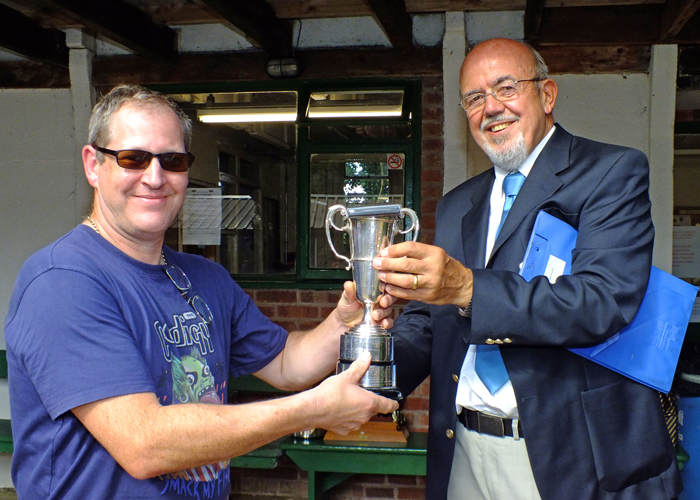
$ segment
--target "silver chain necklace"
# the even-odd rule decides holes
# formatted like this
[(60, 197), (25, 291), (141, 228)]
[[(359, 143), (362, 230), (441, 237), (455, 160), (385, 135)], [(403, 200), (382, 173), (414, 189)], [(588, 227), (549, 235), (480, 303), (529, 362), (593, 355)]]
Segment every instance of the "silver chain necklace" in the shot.
[[(99, 235), (101, 235), (101, 234), (98, 227), (95, 222), (90, 215), (86, 215), (86, 219), (91, 225), (95, 232)], [(168, 265), (168, 263), (167, 259), (163, 250), (161, 248), (161, 255), (162, 261), (164, 265)]]

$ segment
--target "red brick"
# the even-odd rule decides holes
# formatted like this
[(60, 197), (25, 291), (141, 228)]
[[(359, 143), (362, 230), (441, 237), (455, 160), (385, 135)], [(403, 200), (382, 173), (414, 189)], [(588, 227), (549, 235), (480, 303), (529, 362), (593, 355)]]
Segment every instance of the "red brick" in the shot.
[(421, 179), (422, 183), (431, 182), (436, 182), (443, 183), (443, 171), (438, 169), (423, 169), (421, 172)]
[(441, 122), (443, 121), (443, 112), (442, 108), (427, 108), (423, 107), (422, 114), (423, 121), (428, 121), (433, 120)]
[(280, 290), (257, 290), (255, 294), (255, 301), (258, 302), (291, 304), (297, 302), (297, 295), (296, 291)]
[(444, 144), (442, 138), (429, 137), (427, 138), (423, 138), (422, 143), (422, 148), (423, 152), (444, 151)]
[(365, 498), (389, 498), (393, 499), (395, 496), (393, 488), (388, 488), (366, 487), (365, 490)]
[(441, 123), (435, 122), (430, 122), (422, 124), (422, 133), (423, 137), (438, 137), (443, 138), (443, 127)]
[(405, 400), (403, 408), (406, 410), (429, 410), (429, 400), (422, 398), (410, 397)]
[(425, 487), (420, 487), (410, 488), (402, 487), (397, 489), (397, 499), (405, 499), (409, 500), (414, 499), (425, 499)]
[(330, 306), (328, 307), (321, 307), (320, 310), (320, 318), (323, 319), (327, 318), (335, 309), (335, 306), (331, 307)]
[(421, 219), (421, 230), (425, 231), (425, 230), (429, 229), (434, 230), (435, 228), (435, 219), (432, 217), (425, 217)]
[(305, 303), (313, 303), (315, 302), (313, 298), (314, 296), (313, 292), (309, 291), (299, 291), (298, 294), (298, 302)]
[(299, 305), (279, 305), (277, 311), (279, 316), (290, 319), (303, 318), (319, 318), (319, 313), (320, 311), (318, 307)]
[(296, 321), (275, 321), (276, 324), (288, 331), (294, 331), (299, 329)]
[(259, 303), (258, 307), (263, 314), (269, 318), (274, 318), (277, 316), (276, 313), (276, 307), (274, 306), (267, 306), (260, 304)]
[(396, 475), (388, 475), (387, 478), (388, 483), (392, 484), (405, 485), (416, 485), (417, 483), (416, 476)]
[(424, 106), (439, 105), (443, 105), (443, 97), (441, 92), (437, 91), (433, 91), (431, 92), (424, 92), (422, 102)]
[(422, 78), (422, 84), (424, 88), (431, 88), (429, 87), (438, 88), (442, 88), (442, 77), (437, 77), (430, 76)]
[(437, 151), (423, 152), (421, 156), (421, 163), (431, 168), (438, 168), (442, 169), (444, 162), (444, 153), (442, 149)]
[(301, 331), (307, 331), (313, 329), (318, 326), (319, 323), (320, 325), (321, 320), (319, 320), (315, 322), (309, 321), (301, 321), (297, 322), (297, 329)]

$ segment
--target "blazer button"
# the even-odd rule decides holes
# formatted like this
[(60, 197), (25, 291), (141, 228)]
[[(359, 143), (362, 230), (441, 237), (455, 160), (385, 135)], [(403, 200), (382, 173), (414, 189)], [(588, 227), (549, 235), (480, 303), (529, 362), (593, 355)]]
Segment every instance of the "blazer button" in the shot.
[(512, 343), (512, 340), (508, 338), (505, 338), (503, 341), (503, 342), (508, 343)]
[(454, 431), (451, 429), (447, 429), (446, 434), (447, 438), (449, 439), (453, 439), (454, 435)]
[(493, 342), (496, 344), (500, 344), (499, 345), (504, 343), (503, 340), (499, 339), (497, 339)]
[(455, 374), (453, 374), (452, 377), (455, 383), (458, 383), (459, 381), (459, 376)]
[(495, 343), (496, 342), (492, 339), (489, 338), (485, 340), (485, 343), (491, 345)]

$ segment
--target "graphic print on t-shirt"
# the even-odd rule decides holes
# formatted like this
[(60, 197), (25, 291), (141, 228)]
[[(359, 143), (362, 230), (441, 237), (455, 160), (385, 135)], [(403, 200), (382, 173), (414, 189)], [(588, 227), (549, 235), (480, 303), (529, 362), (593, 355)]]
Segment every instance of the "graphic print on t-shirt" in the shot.
[[(172, 359), (173, 399), (173, 404), (199, 403), (204, 404), (223, 404), (222, 399), (217, 395), (215, 378), (206, 360), (202, 355), (197, 347), (192, 347), (189, 355), (184, 355), (180, 358), (174, 355)], [(190, 481), (206, 483), (217, 482), (229, 483), (230, 479), (228, 468), (229, 460), (215, 464), (189, 469), (163, 477), (166, 483), (164, 492), (170, 489), (181, 490), (181, 481)], [(198, 491), (197, 484), (187, 487), (183, 491)]]

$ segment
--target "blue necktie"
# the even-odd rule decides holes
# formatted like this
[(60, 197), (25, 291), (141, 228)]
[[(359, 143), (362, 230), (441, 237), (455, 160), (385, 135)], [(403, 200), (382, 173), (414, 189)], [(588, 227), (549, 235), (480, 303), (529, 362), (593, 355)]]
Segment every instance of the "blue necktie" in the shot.
[[(492, 395), (496, 392), (508, 381), (509, 377), (501, 356), (499, 347), (496, 345), (478, 345), (476, 354), (475, 365), (475, 370), (477, 374)], [(503, 181), (503, 190), (506, 196), (501, 220), (496, 235), (497, 236), (520, 189), (526, 177), (518, 171), (517, 171), (506, 176)]]

